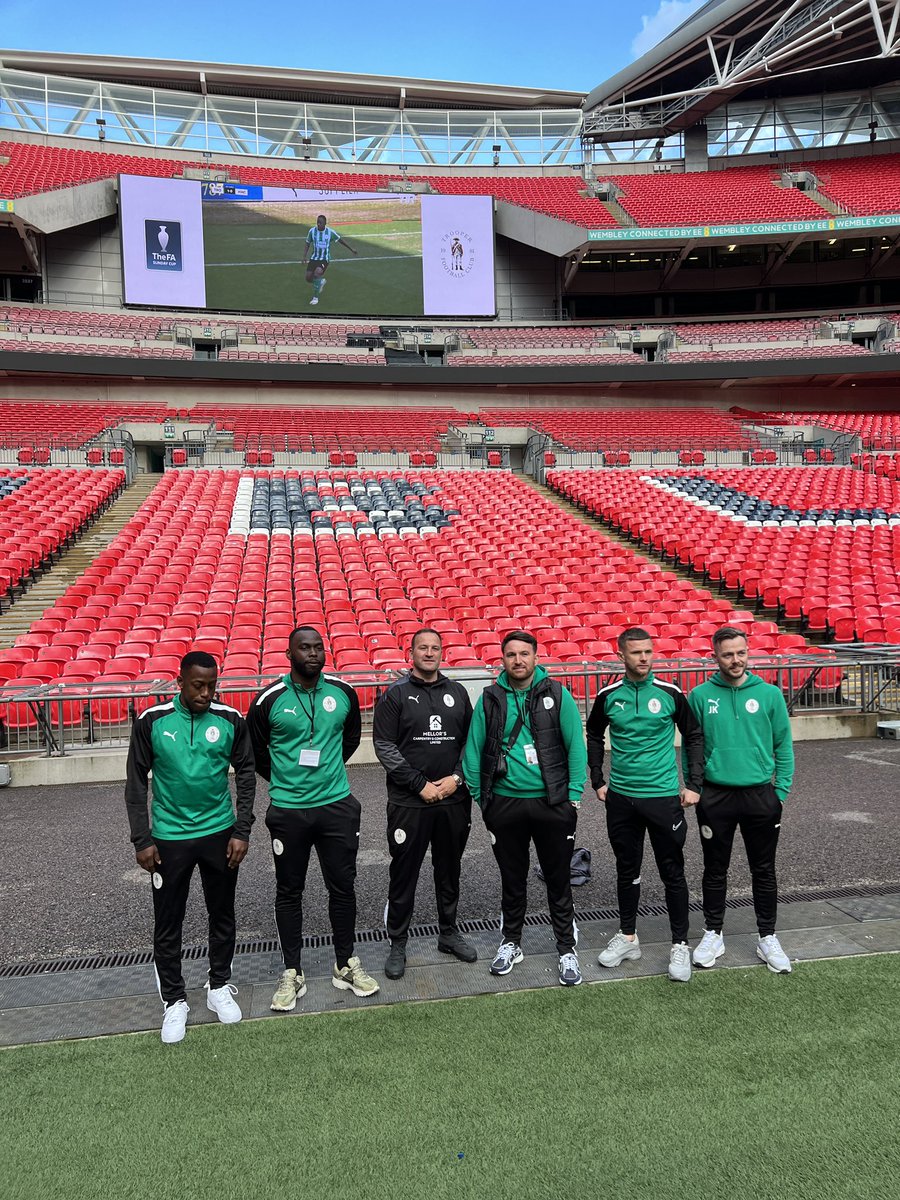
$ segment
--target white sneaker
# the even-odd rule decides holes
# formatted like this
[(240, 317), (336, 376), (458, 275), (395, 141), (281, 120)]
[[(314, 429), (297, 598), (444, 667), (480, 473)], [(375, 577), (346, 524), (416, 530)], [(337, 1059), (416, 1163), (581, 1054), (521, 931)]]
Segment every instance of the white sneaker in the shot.
[(313, 306), (318, 305), (319, 301), (318, 296), (314, 296), (310, 301), (309, 303)]
[(788, 973), (792, 972), (792, 966), (789, 958), (781, 946), (777, 936), (773, 934), (765, 937), (760, 937), (757, 946), (757, 956), (766, 963), (769, 970), (775, 973)]
[(668, 978), (677, 982), (688, 982), (691, 978), (691, 953), (687, 942), (673, 944), (670, 953), (668, 971)]
[(704, 930), (703, 937), (693, 952), (693, 965), (705, 968), (712, 968), (717, 960), (725, 953), (723, 934), (708, 930)]
[(238, 988), (228, 983), (217, 989), (211, 989), (207, 982), (207, 1008), (216, 1013), (220, 1022), (226, 1024), (238, 1023), (242, 1018), (242, 1013), (240, 1008), (233, 998), (237, 993)]
[(606, 948), (599, 954), (598, 961), (600, 965), (609, 968), (618, 967), (624, 960), (638, 960), (642, 955), (638, 938), (636, 934), (631, 941), (619, 930), (612, 938)]
[(161, 1039), (163, 1043), (172, 1044), (180, 1042), (185, 1035), (187, 1016), (190, 1010), (186, 1000), (180, 1000), (166, 1006), (161, 1032)]

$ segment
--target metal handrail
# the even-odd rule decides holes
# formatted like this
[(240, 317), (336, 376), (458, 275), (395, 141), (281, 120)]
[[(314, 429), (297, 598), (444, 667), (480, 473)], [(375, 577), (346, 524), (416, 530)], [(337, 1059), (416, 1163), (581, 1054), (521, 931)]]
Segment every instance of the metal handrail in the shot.
[[(92, 683), (67, 684), (63, 681), (30, 685), (7, 683), (0, 686), (0, 710), (6, 755), (64, 755), (74, 751), (126, 748), (134, 718), (152, 699), (169, 700), (177, 688), (171, 679), (108, 682), (100, 678)], [(900, 710), (900, 646), (852, 644), (828, 647), (830, 653), (751, 656), (751, 669), (780, 688), (793, 715), (822, 714), (852, 715)], [(585, 717), (598, 689), (621, 677), (625, 668), (620, 661), (587, 658), (542, 664), (571, 689)], [(371, 735), (371, 714), (379, 694), (402, 673), (395, 669), (362, 668), (354, 671), (331, 672), (356, 688), (361, 700), (364, 734)], [(654, 663), (655, 675), (678, 684), (686, 693), (716, 670), (711, 658), (683, 656)], [(242, 701), (280, 677), (279, 671), (259, 675), (219, 676), (219, 696), (244, 708)], [(447, 667), (446, 672), (477, 691), (495, 672), (485, 667)], [(102, 709), (104, 700), (111, 705), (107, 714)]]

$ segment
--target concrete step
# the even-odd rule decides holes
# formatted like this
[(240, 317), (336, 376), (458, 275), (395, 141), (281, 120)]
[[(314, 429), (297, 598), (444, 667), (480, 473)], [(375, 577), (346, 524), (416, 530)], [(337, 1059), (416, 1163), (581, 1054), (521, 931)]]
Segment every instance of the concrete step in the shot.
[(42, 614), (56, 603), (70, 585), (78, 579), (100, 552), (110, 544), (144, 502), (160, 480), (160, 475), (141, 474), (94, 523), (75, 544), (71, 547), (14, 601), (11, 607), (0, 615), (0, 648), (9, 648), (20, 634), (25, 633)]

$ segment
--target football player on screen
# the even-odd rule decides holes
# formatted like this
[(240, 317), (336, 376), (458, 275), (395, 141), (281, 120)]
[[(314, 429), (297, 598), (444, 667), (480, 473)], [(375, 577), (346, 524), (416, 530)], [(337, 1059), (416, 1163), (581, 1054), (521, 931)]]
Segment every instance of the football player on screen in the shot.
[(306, 266), (305, 280), (313, 285), (313, 295), (309, 303), (313, 306), (319, 304), (319, 298), (326, 282), (325, 273), (330, 263), (331, 247), (333, 243), (340, 242), (356, 257), (358, 253), (349, 243), (327, 224), (327, 218), (323, 213), (317, 217), (316, 224), (308, 230), (302, 263)]

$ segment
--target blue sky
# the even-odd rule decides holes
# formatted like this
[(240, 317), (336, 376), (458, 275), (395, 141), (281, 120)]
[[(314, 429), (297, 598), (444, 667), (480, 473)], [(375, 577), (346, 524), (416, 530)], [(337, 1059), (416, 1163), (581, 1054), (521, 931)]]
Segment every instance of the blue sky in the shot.
[(225, 62), (468, 81), (587, 91), (633, 61), (700, 6), (701, 0), (569, 0), (564, 6), (521, 0), (515, 5), (456, 0), (445, 8), (400, 0), (383, 6), (351, 0), (338, 4), (292, 5), (265, 0), (195, 4), (159, 0), (149, 5), (97, 6), (88, 17), (84, 7), (65, 0), (0, 0), (0, 48)]

